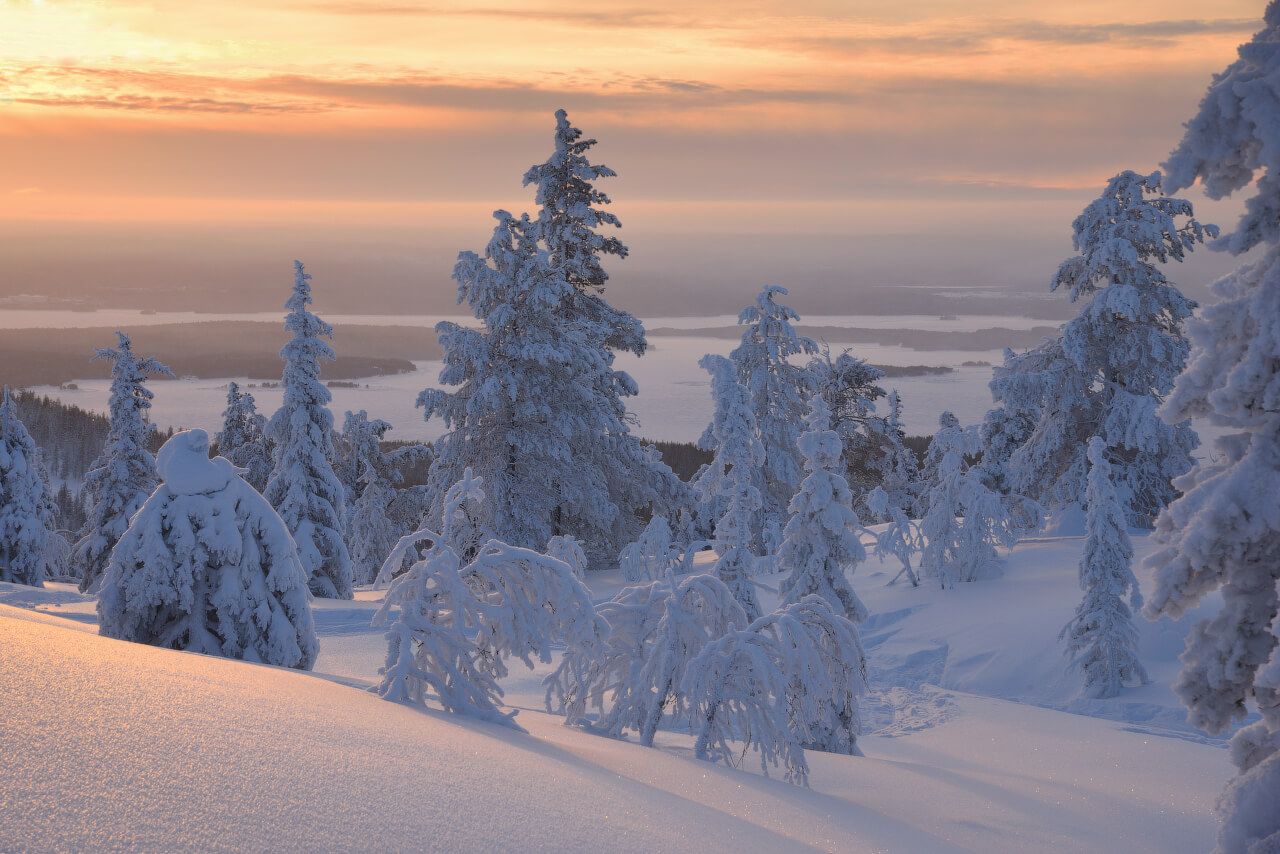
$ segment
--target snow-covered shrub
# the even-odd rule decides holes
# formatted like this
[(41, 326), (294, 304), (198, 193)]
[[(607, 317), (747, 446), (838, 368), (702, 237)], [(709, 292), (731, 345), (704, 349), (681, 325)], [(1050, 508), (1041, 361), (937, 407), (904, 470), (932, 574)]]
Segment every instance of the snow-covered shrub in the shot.
[[(671, 579), (630, 587), (599, 607), (598, 613), (611, 627), (607, 639), (601, 644), (589, 638), (587, 643), (568, 644), (560, 666), (546, 681), (548, 709), (565, 713), (569, 724), (587, 725), (592, 729), (619, 738), (627, 729), (638, 731), (641, 743), (650, 747), (665, 714), (674, 722), (687, 718), (679, 689), (689, 661), (710, 641), (728, 631), (730, 626), (747, 624), (746, 615), (728, 588), (713, 575), (691, 575), (680, 579), (673, 589)], [(590, 725), (588, 715), (593, 709), (599, 720)]]
[[(514, 727), (514, 712), (501, 712), (502, 691), (497, 681), (509, 673), (505, 662), (513, 656), (532, 669), (534, 657), (548, 663), (553, 640), (588, 649), (602, 642), (609, 628), (596, 614), (586, 587), (567, 564), (554, 558), (490, 538), (465, 565), (452, 545), (457, 536), (452, 527), (456, 507), (446, 507), (445, 518), (451, 523), (440, 535), (424, 530), (401, 541), (430, 538), (432, 545), (424, 557), (393, 582), (374, 622), (385, 625), (394, 606), (400, 611), (388, 629), (388, 654), (379, 691), (384, 699), (421, 704), (431, 695), (448, 711)], [(451, 499), (458, 504), (482, 488), (481, 478), (471, 478), (465, 489), (453, 492)]]
[(295, 277), (291, 296), (286, 303), (285, 329), (294, 336), (280, 351), (285, 364), (282, 381), (285, 399), (268, 424), (268, 435), (275, 444), (274, 471), (264, 493), (293, 534), (314, 595), (325, 598), (352, 599), (352, 565), (343, 536), (342, 517), (346, 494), (333, 469), (333, 417), (327, 406), (332, 395), (320, 379), (321, 363), (335, 358), (333, 350), (321, 337), (332, 337), (332, 327), (307, 309), (312, 302), (310, 280), (299, 260), (294, 262)]
[(792, 604), (811, 594), (819, 596), (845, 617), (855, 622), (863, 621), (868, 614), (845, 576), (866, 558), (866, 552), (860, 541), (861, 524), (851, 507), (852, 495), (841, 471), (841, 441), (837, 433), (829, 428), (829, 413), (823, 398), (815, 395), (810, 402), (810, 412), (805, 431), (797, 440), (808, 474), (789, 505), (790, 516), (778, 555), (779, 568), (787, 574), (779, 589), (782, 605)]
[(144, 417), (154, 395), (144, 385), (148, 374), (173, 375), (168, 368), (153, 358), (140, 358), (133, 353), (129, 336), (117, 331), (119, 348), (98, 348), (94, 360), (112, 361), (112, 377), (109, 402), (110, 427), (102, 454), (93, 463), (85, 478), (83, 490), (88, 496), (88, 517), (81, 537), (74, 547), (73, 562), (80, 573), (80, 592), (92, 592), (97, 590), (115, 544), (127, 528), (130, 519), (146, 500), (158, 482), (154, 458), (144, 445), (151, 428)]
[(227, 406), (223, 413), (223, 428), (216, 436), (219, 455), (225, 457), (234, 465), (244, 470), (240, 475), (256, 490), (261, 492), (265, 489), (273, 468), (271, 447), (266, 435), (266, 417), (256, 412), (255, 401), (251, 394), (240, 391), (238, 384), (233, 381), (228, 384)]
[(318, 653), (305, 574), (289, 531), (267, 501), (238, 476), (230, 462), (220, 456), (209, 460), (209, 437), (202, 429), (176, 433), (160, 450), (157, 463), (163, 481), (134, 517), (112, 552), (98, 602), (101, 635), (175, 649), (310, 670)]
[(869, 511), (886, 527), (876, 536), (875, 553), (879, 559), (894, 557), (902, 563), (902, 570), (894, 577), (893, 582), (904, 575), (913, 587), (920, 583), (911, 563), (912, 556), (922, 549), (922, 543), (918, 525), (908, 517), (901, 508), (891, 502), (887, 493), (877, 486), (867, 497), (866, 503)]
[(1280, 850), (1280, 565), (1280, 401), (1280, 195), (1280, 116), (1276, 108), (1280, 84), (1280, 2), (1267, 5), (1264, 29), (1239, 49), (1239, 59), (1216, 77), (1168, 164), (1167, 187), (1172, 191), (1202, 180), (1207, 194), (1218, 199), (1246, 186), (1262, 171), (1236, 230), (1216, 244), (1239, 254), (1263, 243), (1266, 251), (1256, 263), (1240, 268), (1213, 286), (1220, 300), (1187, 324), (1192, 346), (1188, 365), (1159, 413), (1171, 425), (1197, 416), (1231, 432), (1219, 439), (1214, 453), (1173, 484), (1184, 494), (1159, 516), (1154, 536), (1163, 546), (1146, 560), (1156, 572), (1156, 585), (1143, 614), (1178, 618), (1215, 590), (1221, 592), (1221, 606), (1215, 617), (1197, 622), (1188, 636), (1183, 669), (1174, 686), (1195, 725), (1211, 733), (1223, 733), (1255, 705), (1262, 719), (1233, 735), (1230, 755), (1238, 771), (1217, 804), (1223, 819), (1215, 849), (1218, 854), (1255, 854)]
[(65, 557), (66, 543), (56, 529), (56, 507), (40, 453), (18, 415), (16, 405), (6, 385), (0, 400), (0, 581), (41, 587), (46, 577), (57, 573), (60, 560)]
[(818, 596), (807, 596), (741, 630), (734, 629), (706, 645), (687, 668), (682, 685), (696, 737), (695, 752), (698, 758), (735, 764), (748, 747), (758, 751), (766, 775), (769, 765), (783, 764), (788, 780), (805, 786), (808, 772), (803, 747), (860, 756), (855, 740), (860, 726), (857, 698), (866, 691), (865, 655), (855, 627)]
[(661, 580), (670, 572), (678, 572), (682, 564), (682, 550), (672, 543), (672, 533), (665, 516), (654, 516), (638, 540), (625, 547), (619, 555), (619, 564), (624, 578), (630, 582)]
[(560, 535), (549, 538), (546, 549), (547, 555), (561, 561), (570, 567), (576, 577), (584, 580), (587, 566), (587, 559), (584, 551), (581, 542), (570, 536)]
[(1085, 594), (1072, 619), (1061, 632), (1072, 667), (1083, 672), (1085, 695), (1095, 698), (1116, 697), (1127, 683), (1146, 684), (1147, 675), (1137, 655), (1137, 633), (1133, 623), (1133, 611), (1141, 608), (1142, 600), (1131, 566), (1133, 551), (1123, 512), (1114, 487), (1103, 441), (1095, 436), (1089, 441), (1088, 456), (1090, 467), (1086, 497), (1088, 508), (1084, 552), (1079, 568), (1080, 585)]

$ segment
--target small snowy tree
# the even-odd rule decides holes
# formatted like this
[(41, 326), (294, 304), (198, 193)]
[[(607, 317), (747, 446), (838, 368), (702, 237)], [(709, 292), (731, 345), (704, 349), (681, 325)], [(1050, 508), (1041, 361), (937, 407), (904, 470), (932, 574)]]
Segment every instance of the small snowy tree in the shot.
[(922, 574), (938, 578), (943, 587), (998, 575), (1003, 569), (997, 546), (1012, 547), (1024, 529), (1019, 520), (1030, 526), (1039, 525), (1038, 505), (1015, 496), (1018, 513), (1012, 513), (1003, 497), (986, 487), (980, 468), (968, 466), (965, 457), (976, 454), (981, 448), (978, 431), (974, 427), (963, 428), (949, 411), (940, 416), (940, 429), (933, 439), (926, 460), (927, 490), (922, 494), (920, 532), (925, 541), (920, 564)]
[(638, 540), (625, 547), (619, 555), (619, 564), (624, 578), (630, 582), (636, 582), (660, 580), (670, 572), (675, 572), (681, 563), (681, 550), (672, 544), (672, 532), (665, 517), (658, 515), (653, 518)]
[(113, 364), (109, 403), (110, 426), (103, 452), (93, 463), (85, 477), (84, 491), (88, 496), (88, 517), (83, 534), (74, 549), (73, 562), (80, 572), (80, 592), (96, 592), (115, 545), (128, 526), (130, 519), (148, 498), (158, 482), (154, 457), (146, 449), (146, 441), (151, 428), (144, 417), (154, 395), (145, 385), (147, 374), (173, 375), (168, 368), (153, 358), (141, 358), (135, 355), (128, 335), (117, 331), (119, 348), (98, 348), (94, 360), (108, 360)]
[(792, 604), (811, 594), (819, 596), (850, 621), (861, 622), (868, 615), (845, 575), (865, 559), (866, 554), (860, 540), (861, 524), (851, 507), (852, 495), (841, 472), (841, 444), (838, 434), (829, 428), (829, 414), (822, 397), (815, 395), (811, 401), (807, 428), (798, 441), (808, 475), (801, 484), (789, 507), (790, 516), (779, 553), (779, 568), (788, 573), (782, 582), (779, 591), (783, 605)]
[(1107, 460), (1103, 441), (1095, 436), (1089, 441), (1088, 458), (1090, 466), (1086, 499), (1088, 507), (1084, 553), (1079, 567), (1080, 585), (1085, 595), (1074, 616), (1060, 634), (1073, 667), (1083, 672), (1085, 695), (1094, 698), (1117, 697), (1126, 684), (1146, 684), (1147, 675), (1137, 655), (1137, 633), (1132, 621), (1133, 611), (1141, 608), (1142, 600), (1131, 566), (1133, 551), (1122, 509), (1111, 480), (1111, 467)]
[(905, 512), (911, 508), (920, 485), (920, 476), (916, 454), (906, 444), (906, 436), (902, 421), (902, 404), (898, 393), (895, 388), (889, 392), (886, 402), (887, 413), (883, 421), (872, 421), (871, 426), (879, 430), (884, 450), (880, 465), (881, 482), (877, 485), (885, 491), (891, 506)]
[(843, 469), (841, 473), (853, 493), (856, 508), (870, 489), (884, 482), (893, 467), (891, 442), (896, 438), (887, 427), (885, 418), (876, 416), (876, 401), (885, 396), (885, 391), (877, 383), (884, 375), (883, 371), (855, 357), (847, 350), (833, 360), (828, 346), (824, 345), (819, 354), (809, 361), (807, 370), (813, 394), (822, 397), (830, 411), (831, 427), (839, 437), (842, 447)]
[(65, 548), (65, 542), (57, 532), (55, 518), (57, 510), (40, 452), (18, 416), (17, 407), (9, 392), (8, 386), (4, 386), (0, 404), (0, 581), (39, 587), (57, 566), (58, 559)]
[(177, 433), (159, 450), (158, 465), (163, 481), (131, 521), (112, 553), (99, 598), (100, 631), (103, 636), (164, 647), (301, 669), (311, 669), (318, 651), (307, 589), (307, 576), (287, 527), (266, 501), (237, 475), (231, 463), (221, 456), (210, 460), (208, 435), (202, 429)]
[(266, 436), (266, 417), (257, 413), (253, 396), (240, 390), (238, 384), (233, 381), (228, 384), (227, 406), (223, 413), (223, 427), (216, 437), (219, 455), (225, 457), (234, 465), (244, 470), (240, 475), (256, 490), (261, 492), (265, 489), (273, 468), (271, 448)]
[[(393, 582), (374, 623), (386, 623), (392, 606), (399, 606), (399, 614), (388, 630), (388, 653), (380, 695), (389, 700), (422, 704), (431, 690), (447, 712), (472, 716), (519, 729), (513, 721), (515, 711), (502, 713), (500, 679), (508, 674), (506, 661), (514, 656), (532, 668), (534, 656), (549, 663), (553, 640), (585, 648), (602, 643), (609, 628), (595, 613), (589, 591), (568, 565), (552, 557), (491, 539), (482, 545), (472, 560), (464, 564), (451, 544), (467, 538), (453, 527), (461, 517), (457, 509), (483, 487), (480, 478), (470, 477), (463, 488), (450, 491), (445, 530), (439, 535), (425, 529), (400, 541), (403, 547), (412, 539), (431, 539), (432, 545), (426, 556)], [(400, 560), (394, 551), (387, 563)]]
[(1240, 268), (1213, 286), (1221, 300), (1188, 324), (1192, 347), (1188, 365), (1159, 414), (1168, 424), (1199, 416), (1230, 432), (1219, 439), (1214, 454), (1174, 483), (1184, 495), (1166, 508), (1157, 521), (1155, 537), (1163, 546), (1147, 559), (1157, 581), (1143, 614), (1178, 618), (1215, 590), (1223, 597), (1217, 615), (1193, 625), (1182, 660), (1184, 667), (1174, 686), (1194, 725), (1217, 735), (1256, 707), (1262, 718), (1233, 735), (1230, 754), (1238, 771), (1217, 803), (1222, 819), (1215, 854), (1258, 854), (1280, 850), (1280, 570), (1280, 516), (1274, 496), (1280, 495), (1280, 306), (1280, 127), (1276, 107), (1280, 83), (1280, 2), (1266, 7), (1264, 28), (1239, 50), (1239, 59), (1216, 77), (1167, 165), (1170, 190), (1188, 187), (1200, 179), (1209, 197), (1220, 198), (1248, 185), (1262, 171), (1237, 229), (1214, 245), (1239, 254), (1261, 244), (1266, 250), (1256, 263)]
[(312, 302), (310, 280), (299, 260), (294, 262), (295, 276), (292, 294), (286, 304), (285, 329), (294, 336), (280, 352), (285, 365), (282, 381), (285, 399), (268, 426), (268, 434), (275, 444), (274, 472), (264, 494), (293, 534), (314, 595), (324, 598), (352, 599), (352, 564), (343, 538), (342, 513), (345, 501), (344, 487), (333, 472), (333, 417), (327, 406), (332, 396), (320, 379), (321, 363), (335, 358), (332, 348), (321, 339), (332, 335), (332, 327), (307, 309)]
[(712, 377), (712, 391), (716, 404), (715, 418), (709, 429), (715, 444), (715, 457), (694, 484), (702, 497), (704, 513), (715, 514), (714, 545), (719, 556), (714, 572), (731, 590), (752, 621), (761, 614), (750, 577), (756, 567), (751, 545), (757, 541), (757, 520), (762, 504), (761, 466), (765, 459), (764, 448), (757, 436), (756, 424), (747, 389), (736, 380), (733, 364), (722, 356), (706, 355), (699, 363)]
[[(758, 554), (775, 554), (787, 516), (787, 507), (804, 475), (796, 441), (807, 410), (807, 399), (811, 381), (807, 370), (790, 362), (792, 355), (817, 353), (817, 345), (810, 339), (796, 334), (791, 322), (800, 318), (794, 310), (777, 302), (775, 296), (788, 294), (784, 287), (768, 286), (739, 314), (739, 324), (745, 326), (740, 344), (730, 355), (738, 380), (747, 391), (758, 437), (765, 452), (760, 515), (752, 529), (751, 550)], [(699, 444), (705, 449), (717, 450), (714, 423), (707, 428)]]

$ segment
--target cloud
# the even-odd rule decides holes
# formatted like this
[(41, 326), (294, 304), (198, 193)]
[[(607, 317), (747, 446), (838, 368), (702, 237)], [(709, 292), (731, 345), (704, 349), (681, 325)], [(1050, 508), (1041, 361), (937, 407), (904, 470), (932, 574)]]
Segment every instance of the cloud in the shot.
[(780, 34), (733, 36), (726, 40), (739, 46), (777, 48), (793, 52), (846, 57), (867, 51), (912, 56), (985, 54), (999, 50), (1002, 42), (1017, 42), (1033, 45), (1081, 46), (1107, 44), (1134, 47), (1168, 47), (1189, 36), (1225, 34), (1251, 34), (1258, 28), (1256, 19), (1186, 19), (1132, 23), (1117, 23), (1092, 25), (1000, 20), (980, 22), (958, 29), (954, 22), (947, 21), (945, 32), (903, 35), (857, 32), (848, 34), (796, 35)]
[(660, 27), (688, 26), (689, 20), (656, 9), (638, 9), (599, 11), (578, 8), (566, 11), (509, 7), (450, 8), (389, 3), (326, 2), (299, 5), (292, 8), (302, 11), (347, 16), (390, 17), (412, 17), (491, 18), (558, 23), (605, 28)]
[(49, 107), (80, 107), (132, 111), (254, 114), (312, 113), (324, 111), (329, 108), (323, 105), (232, 101), (207, 98), (189, 98), (166, 96), (126, 95), (101, 96), (52, 95), (43, 97), (19, 97), (11, 99), (17, 103)]

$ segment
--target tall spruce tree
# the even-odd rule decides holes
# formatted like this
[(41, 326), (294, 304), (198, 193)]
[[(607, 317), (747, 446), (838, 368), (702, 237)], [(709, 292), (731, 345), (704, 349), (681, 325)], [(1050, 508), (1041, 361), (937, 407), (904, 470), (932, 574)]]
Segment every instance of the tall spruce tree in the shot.
[(109, 400), (110, 426), (104, 449), (86, 475), (83, 488), (90, 502), (85, 530), (74, 548), (73, 564), (80, 577), (80, 592), (96, 592), (115, 544), (127, 528), (129, 520), (156, 487), (158, 480), (154, 458), (146, 447), (151, 428), (144, 417), (154, 396), (144, 383), (149, 374), (173, 375), (167, 367), (152, 357), (141, 358), (134, 354), (129, 336), (118, 331), (118, 348), (97, 348), (94, 359), (112, 362), (112, 377)]
[(1111, 479), (1112, 471), (1103, 441), (1094, 436), (1088, 443), (1089, 472), (1086, 499), (1088, 507), (1084, 552), (1079, 568), (1079, 579), (1084, 596), (1072, 619), (1063, 629), (1060, 638), (1066, 641), (1066, 651), (1072, 666), (1083, 673), (1085, 695), (1095, 698), (1116, 697), (1127, 684), (1145, 684), (1148, 676), (1137, 656), (1137, 633), (1133, 623), (1133, 611), (1142, 607), (1142, 598), (1131, 566), (1133, 551), (1122, 509)]
[(1146, 560), (1157, 582), (1143, 614), (1178, 618), (1215, 590), (1222, 595), (1218, 613), (1192, 627), (1174, 688), (1187, 707), (1191, 723), (1211, 733), (1222, 733), (1256, 707), (1262, 718), (1238, 731), (1231, 739), (1231, 759), (1238, 770), (1216, 805), (1222, 818), (1215, 851), (1219, 854), (1249, 854), (1280, 850), (1280, 594), (1280, 518), (1274, 497), (1280, 494), (1280, 288), (1280, 123), (1276, 105), (1280, 98), (1280, 2), (1266, 7), (1264, 28), (1239, 49), (1239, 59), (1217, 76), (1166, 166), (1170, 191), (1188, 187), (1200, 179), (1208, 196), (1219, 199), (1247, 186), (1261, 173), (1236, 230), (1213, 245), (1238, 254), (1261, 246), (1262, 257), (1214, 284), (1219, 300), (1188, 324), (1192, 347), (1189, 363), (1159, 414), (1170, 424), (1198, 416), (1229, 432), (1218, 440), (1215, 451), (1174, 484), (1185, 494), (1166, 508), (1157, 521), (1155, 537), (1163, 546)]
[(333, 472), (333, 417), (327, 406), (332, 396), (320, 379), (321, 363), (335, 358), (333, 349), (321, 339), (332, 335), (332, 327), (307, 309), (312, 302), (310, 279), (301, 262), (295, 260), (293, 292), (286, 303), (285, 329), (294, 336), (282, 349), (284, 400), (268, 425), (268, 435), (275, 444), (274, 471), (264, 494), (294, 536), (312, 594), (323, 598), (352, 599), (352, 564), (342, 535), (342, 515), (345, 499), (344, 488)]
[(59, 548), (55, 519), (57, 510), (39, 450), (18, 416), (16, 404), (5, 385), (0, 402), (0, 581), (41, 587), (56, 557), (65, 547), (65, 540)]
[(1087, 299), (1079, 314), (1063, 326), (1060, 340), (1046, 343), (1020, 359), (1008, 360), (991, 386), (1010, 419), (1038, 412), (1038, 422), (1026, 441), (1009, 456), (1007, 476), (1010, 488), (1053, 509), (1082, 501), (1086, 476), (1085, 447), (1092, 434), (1103, 439), (1129, 524), (1148, 528), (1157, 514), (1176, 494), (1170, 480), (1188, 471), (1198, 440), (1189, 423), (1165, 424), (1154, 414), (1185, 363), (1189, 347), (1182, 328), (1195, 307), (1163, 274), (1155, 262), (1179, 261), (1216, 228), (1196, 222), (1189, 202), (1162, 195), (1160, 173), (1144, 176), (1127, 170), (1111, 179), (1103, 193), (1074, 221), (1074, 244), (1081, 254), (1063, 262), (1051, 283), (1051, 290), (1067, 290), (1072, 301)]
[(441, 440), (429, 480), (433, 498), (432, 519), (442, 514), (444, 493), (469, 467), (484, 478), (494, 533), (510, 543), (538, 549), (552, 536), (568, 535), (581, 540), (592, 563), (610, 560), (643, 529), (642, 517), (654, 511), (674, 519), (689, 493), (666, 465), (648, 454), (631, 431), (623, 399), (638, 392), (633, 378), (612, 366), (618, 350), (642, 355), (646, 347), (642, 325), (633, 316), (609, 305), (601, 296), (607, 276), (601, 264), (602, 255), (626, 256), (626, 249), (616, 237), (600, 235), (599, 226), (619, 226), (617, 218), (599, 208), (610, 200), (591, 183), (614, 172), (587, 160), (586, 153), (593, 144), (558, 111), (553, 156), (528, 171), (524, 183), (537, 185), (538, 218), (495, 212), (498, 225), (483, 257), (463, 252), (454, 270), (460, 297), (484, 325), (479, 331), (444, 322), (436, 327), (446, 354), (440, 382), (456, 390), (429, 389), (418, 398), (428, 417), (443, 417), (449, 432)]

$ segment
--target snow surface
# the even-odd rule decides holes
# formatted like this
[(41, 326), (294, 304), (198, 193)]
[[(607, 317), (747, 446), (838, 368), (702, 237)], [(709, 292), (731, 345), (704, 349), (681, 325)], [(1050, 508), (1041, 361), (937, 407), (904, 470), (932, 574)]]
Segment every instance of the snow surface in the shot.
[[(533, 672), (517, 668), (502, 685), (528, 736), (476, 721), (384, 702), (368, 692), (387, 651), (382, 633), (368, 624), (384, 592), (359, 590), (355, 601), (315, 601), (315, 620), (322, 648), (315, 675), (117, 642), (92, 635), (93, 600), (60, 583), (43, 590), (1, 585), (0, 621), (0, 848), (7, 850), (508, 850), (954, 852), (1201, 852), (1211, 848), (1217, 823), (1211, 806), (1231, 770), (1223, 742), (1192, 730), (1169, 687), (1189, 624), (1216, 606), (1209, 602), (1179, 622), (1139, 623), (1139, 651), (1153, 681), (1114, 700), (1080, 700), (1079, 675), (1070, 674), (1056, 635), (1079, 599), (1080, 537), (1025, 541), (1012, 552), (1005, 577), (946, 590), (885, 584), (897, 571), (896, 561), (867, 560), (851, 578), (872, 616), (861, 626), (873, 692), (863, 702), (865, 759), (809, 752), (810, 791), (760, 776), (754, 754), (738, 770), (695, 760), (688, 733), (661, 731), (654, 750), (569, 729), (541, 710), (543, 665)], [(623, 581), (618, 570), (588, 576), (597, 601), (612, 595)], [(1133, 536), (1138, 560), (1151, 549), (1144, 536)], [(1139, 584), (1149, 592), (1152, 580), (1138, 569)]]

